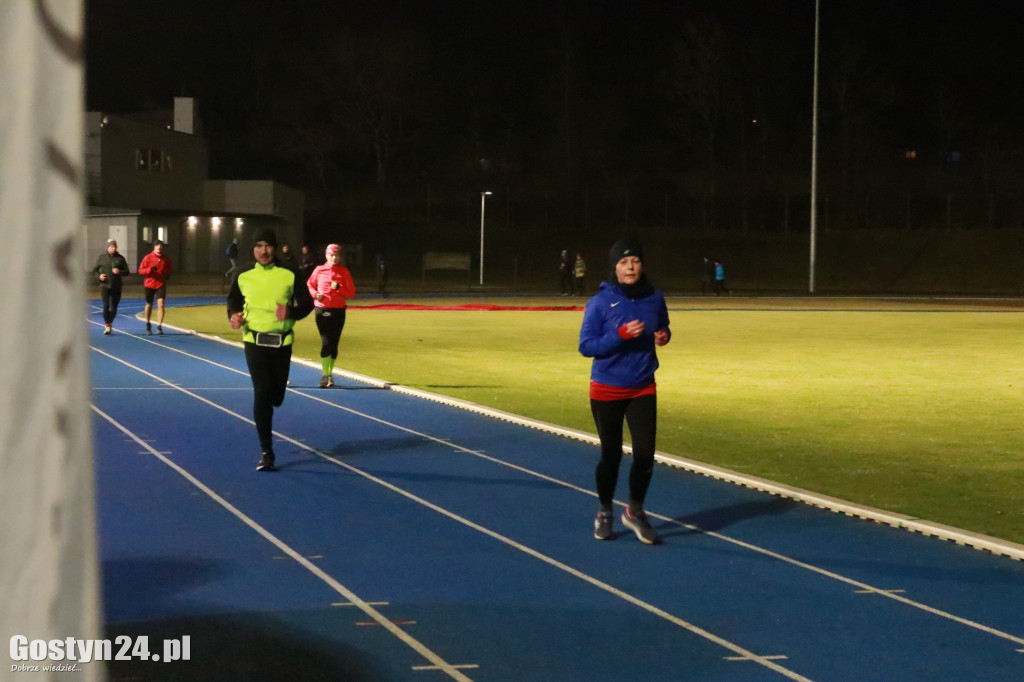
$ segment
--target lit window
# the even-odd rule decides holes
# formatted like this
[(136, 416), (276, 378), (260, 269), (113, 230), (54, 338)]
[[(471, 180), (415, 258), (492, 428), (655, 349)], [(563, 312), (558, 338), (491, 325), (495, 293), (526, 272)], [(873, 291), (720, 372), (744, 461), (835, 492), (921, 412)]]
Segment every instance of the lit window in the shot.
[(917, 158), (917, 151), (915, 150), (909, 150), (905, 151), (905, 159), (909, 160), (913, 160)]

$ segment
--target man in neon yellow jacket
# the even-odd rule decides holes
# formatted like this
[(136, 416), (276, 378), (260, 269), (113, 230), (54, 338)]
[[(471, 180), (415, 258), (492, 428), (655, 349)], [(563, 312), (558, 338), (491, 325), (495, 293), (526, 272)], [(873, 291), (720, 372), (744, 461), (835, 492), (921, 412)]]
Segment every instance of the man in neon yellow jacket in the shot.
[(264, 229), (255, 234), (253, 253), (256, 262), (251, 268), (240, 273), (233, 282), (227, 301), (227, 312), (232, 329), (242, 329), (246, 360), (254, 389), (253, 413), (262, 452), (257, 471), (276, 471), (272, 442), (273, 409), (282, 405), (286, 393), (294, 335), (293, 330), (295, 322), (307, 316), (314, 306), (305, 286), (296, 286), (296, 273), (279, 264), (275, 256), (277, 242), (274, 230)]

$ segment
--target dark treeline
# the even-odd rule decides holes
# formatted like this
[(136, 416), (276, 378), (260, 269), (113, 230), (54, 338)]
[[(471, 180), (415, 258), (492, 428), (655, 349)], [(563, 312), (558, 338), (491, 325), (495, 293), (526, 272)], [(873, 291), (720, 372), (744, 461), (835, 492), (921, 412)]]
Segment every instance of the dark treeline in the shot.
[[(87, 94), (90, 109), (127, 110), (166, 106), (174, 95), (196, 96), (211, 145), (212, 177), (273, 178), (306, 191), (310, 225), (344, 225), (373, 234), (404, 228), (459, 247), (479, 221), (479, 191), (495, 191), (487, 210), (499, 228), (541, 231), (556, 226), (576, 234), (638, 226), (715, 230), (806, 231), (810, 177), (814, 0), (630, 0), (308, 2), (304, 0), (210, 2), (89, 0)], [(819, 175), (823, 221), (827, 228), (1019, 227), (1022, 220), (1014, 198), (1020, 191), (1024, 11), (1017, 2), (924, 0), (821, 0)]]

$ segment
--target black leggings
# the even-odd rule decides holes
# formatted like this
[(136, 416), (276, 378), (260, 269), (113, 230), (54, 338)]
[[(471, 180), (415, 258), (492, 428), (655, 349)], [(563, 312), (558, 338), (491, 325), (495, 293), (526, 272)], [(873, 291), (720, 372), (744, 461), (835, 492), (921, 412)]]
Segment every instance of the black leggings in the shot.
[(591, 407), (601, 443), (601, 457), (596, 469), (596, 484), (599, 500), (603, 508), (612, 507), (622, 455), (623, 421), (627, 421), (632, 438), (633, 460), (630, 472), (629, 485), (629, 501), (631, 506), (642, 507), (653, 473), (656, 430), (656, 395), (651, 394), (624, 400), (603, 401), (591, 399)]
[(122, 292), (122, 288), (106, 287), (101, 287), (101, 297), (103, 305), (103, 317), (105, 324), (110, 325), (114, 320), (117, 314), (118, 305), (121, 298)]
[(246, 360), (254, 390), (253, 415), (262, 451), (272, 452), (273, 409), (280, 406), (283, 402), (287, 388), (292, 350), (292, 345), (283, 346), (276, 348), (260, 346), (248, 342), (244, 344)]
[(315, 320), (321, 339), (321, 358), (330, 357), (335, 360), (338, 355), (338, 348), (346, 317), (346, 308), (315, 308)]

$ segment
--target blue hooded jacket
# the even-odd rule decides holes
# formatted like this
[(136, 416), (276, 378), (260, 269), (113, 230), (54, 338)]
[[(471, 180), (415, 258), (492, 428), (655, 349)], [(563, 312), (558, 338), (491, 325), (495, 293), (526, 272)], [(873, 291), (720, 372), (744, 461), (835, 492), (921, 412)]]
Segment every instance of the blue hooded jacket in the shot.
[[(591, 380), (605, 385), (623, 388), (640, 388), (650, 384), (659, 365), (655, 350), (654, 331), (669, 329), (669, 318), (663, 293), (655, 288), (641, 298), (631, 299), (616, 285), (606, 281), (601, 283), (598, 293), (587, 303), (580, 333), (579, 350), (583, 356), (593, 358)], [(618, 328), (634, 320), (641, 320), (646, 327), (641, 337), (626, 340), (619, 336)]]

